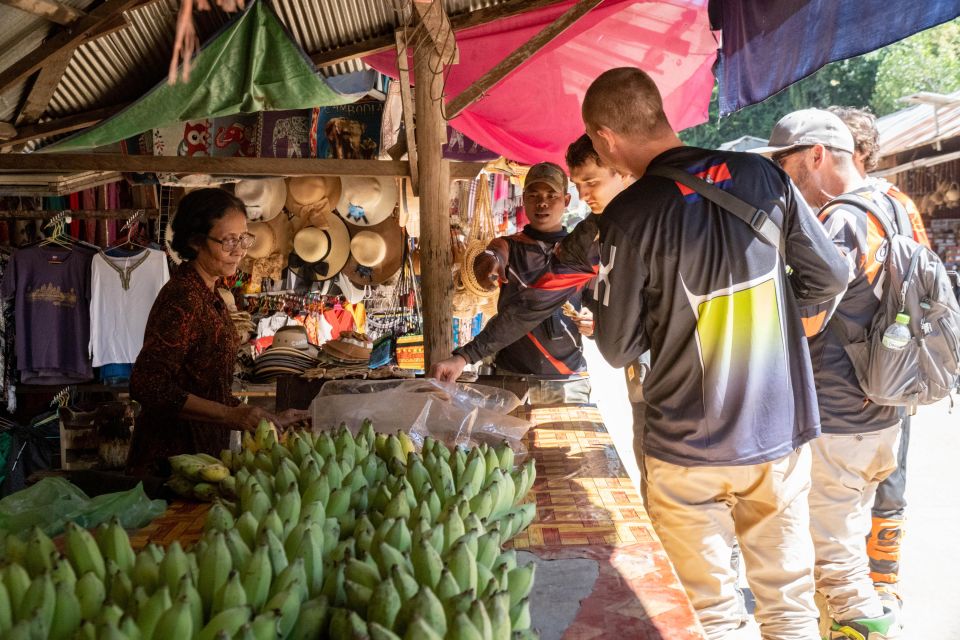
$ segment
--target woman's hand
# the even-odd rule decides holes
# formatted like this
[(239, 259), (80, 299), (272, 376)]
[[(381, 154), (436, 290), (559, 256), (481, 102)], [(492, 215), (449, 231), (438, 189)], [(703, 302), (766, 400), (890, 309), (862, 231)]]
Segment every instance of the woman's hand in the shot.
[(230, 407), (228, 411), (227, 418), (228, 424), (233, 428), (245, 431), (255, 431), (262, 420), (266, 420), (276, 426), (281, 421), (278, 417), (257, 406), (245, 404), (241, 404), (234, 407)]
[(310, 420), (312, 416), (308, 410), (288, 409), (277, 415), (277, 427), (286, 427), (290, 425)]

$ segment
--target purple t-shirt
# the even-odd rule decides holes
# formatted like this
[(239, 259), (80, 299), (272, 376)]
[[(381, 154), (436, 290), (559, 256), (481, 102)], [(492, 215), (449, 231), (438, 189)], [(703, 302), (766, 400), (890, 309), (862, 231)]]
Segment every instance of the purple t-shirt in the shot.
[(4, 299), (15, 298), (16, 350), (18, 369), (23, 383), (60, 385), (90, 380), (93, 374), (88, 349), (90, 334), (89, 316), (91, 263), (94, 252), (81, 246), (70, 249), (50, 245), (25, 248), (15, 252), (4, 275), (0, 293)]

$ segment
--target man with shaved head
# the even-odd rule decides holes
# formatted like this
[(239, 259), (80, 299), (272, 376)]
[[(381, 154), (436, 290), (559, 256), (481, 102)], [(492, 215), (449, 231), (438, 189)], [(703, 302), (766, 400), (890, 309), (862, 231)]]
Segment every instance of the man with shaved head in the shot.
[[(806, 640), (819, 637), (812, 575), (814, 556), (807, 505), (811, 458), (806, 443), (820, 434), (819, 413), (805, 333), (821, 328), (822, 316), (805, 326), (799, 309), (833, 300), (846, 289), (846, 267), (818, 221), (783, 171), (762, 156), (685, 147), (669, 124), (656, 83), (639, 68), (617, 68), (600, 75), (587, 91), (582, 110), (586, 130), (604, 165), (638, 180), (614, 198), (599, 217), (600, 257), (595, 336), (601, 354), (615, 367), (624, 367), (649, 349), (652, 367), (644, 383), (646, 406), (643, 465), (649, 514), (710, 639), (729, 638), (744, 622), (730, 556), (735, 539), (739, 541), (763, 639)], [(753, 226), (673, 179), (656, 174), (673, 170), (686, 171), (756, 208)], [(758, 229), (775, 230), (761, 238)]]

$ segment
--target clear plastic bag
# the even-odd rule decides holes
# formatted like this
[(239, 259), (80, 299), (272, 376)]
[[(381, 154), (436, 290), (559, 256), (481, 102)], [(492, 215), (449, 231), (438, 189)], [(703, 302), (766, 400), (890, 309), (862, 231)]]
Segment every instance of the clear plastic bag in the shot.
[(448, 395), (452, 403), (465, 408), (474, 407), (507, 415), (522, 404), (515, 394), (508, 390), (477, 384), (468, 385), (441, 382), (435, 379), (424, 379), (374, 380), (335, 380), (327, 382), (321, 389), (320, 396), (381, 392), (391, 390), (419, 393), (439, 393)]
[(50, 477), (41, 480), (34, 485), (0, 500), (0, 533), (16, 533), (25, 536), (33, 526), (39, 526), (48, 536), (54, 536), (63, 531), (66, 523), (71, 520), (86, 528), (91, 528), (116, 516), (125, 529), (141, 528), (165, 512), (167, 504), (162, 500), (150, 500), (143, 489), (142, 483), (127, 491), (105, 494), (92, 498), (70, 482), (62, 478)]
[(327, 382), (311, 405), (314, 431), (330, 430), (344, 424), (356, 434), (366, 419), (372, 420), (375, 430), (391, 433), (399, 429), (408, 433), (419, 448), (428, 435), (450, 446), (463, 446), (469, 448), (478, 443), (498, 444), (505, 439), (518, 454), (526, 453), (521, 441), (532, 424), (507, 414), (521, 404), (515, 394), (505, 390), (475, 385), (469, 386), (453, 383), (443, 383), (432, 379), (395, 381), (366, 381), (346, 380)]

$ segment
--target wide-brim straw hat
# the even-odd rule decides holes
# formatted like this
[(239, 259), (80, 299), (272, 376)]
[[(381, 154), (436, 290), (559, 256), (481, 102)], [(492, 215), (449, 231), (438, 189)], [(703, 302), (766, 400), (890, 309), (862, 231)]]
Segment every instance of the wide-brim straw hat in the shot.
[(402, 265), (404, 236), (396, 216), (390, 216), (387, 220), (369, 227), (349, 226), (351, 238), (351, 254), (343, 270), (348, 279), (355, 284), (363, 286), (381, 284), (396, 274)]
[(265, 178), (261, 179), (242, 180), (237, 183), (234, 190), (236, 197), (243, 201), (246, 206), (247, 218), (252, 221), (268, 221), (279, 215), (284, 206), (287, 194), (287, 187), (283, 178)]
[(336, 276), (347, 262), (350, 252), (350, 235), (345, 223), (338, 217), (332, 214), (325, 217), (325, 227), (304, 227), (293, 238), (293, 250), (289, 259), (289, 267), (294, 274), (305, 280), (317, 282), (327, 280)]
[(265, 258), (272, 254), (276, 249), (276, 239), (274, 231), (266, 222), (258, 221), (249, 223), (248, 228), (248, 232), (255, 236), (254, 244), (247, 250), (246, 256), (253, 259)]
[(400, 192), (399, 213), (399, 224), (406, 229), (409, 236), (416, 238), (420, 236), (420, 209), (419, 198), (413, 194), (412, 180), (409, 178), (402, 178), (403, 188)]
[(332, 211), (340, 199), (341, 195), (341, 181), (339, 177), (333, 176), (304, 176), (289, 178), (287, 184), (286, 209), (296, 215), (301, 215), (303, 209), (311, 205), (322, 207), (326, 203), (325, 211)]
[(398, 190), (396, 180), (391, 177), (344, 177), (341, 181), (342, 185), (341, 196), (337, 205), (337, 212), (346, 220), (353, 224), (360, 226), (372, 226), (384, 221), (394, 212), (398, 199)]

